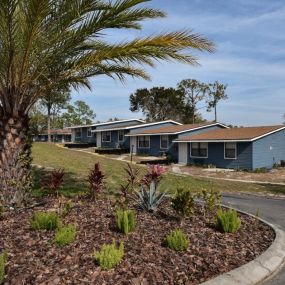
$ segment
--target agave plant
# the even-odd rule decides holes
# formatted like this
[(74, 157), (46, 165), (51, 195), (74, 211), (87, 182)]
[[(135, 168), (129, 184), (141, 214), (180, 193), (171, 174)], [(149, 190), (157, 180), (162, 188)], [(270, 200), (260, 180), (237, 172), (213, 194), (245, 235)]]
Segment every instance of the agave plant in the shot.
[(163, 200), (166, 196), (167, 192), (159, 192), (156, 185), (155, 181), (152, 181), (149, 186), (145, 185), (141, 186), (140, 190), (134, 192), (135, 200), (136, 202), (140, 208), (147, 211), (152, 212), (156, 211)]

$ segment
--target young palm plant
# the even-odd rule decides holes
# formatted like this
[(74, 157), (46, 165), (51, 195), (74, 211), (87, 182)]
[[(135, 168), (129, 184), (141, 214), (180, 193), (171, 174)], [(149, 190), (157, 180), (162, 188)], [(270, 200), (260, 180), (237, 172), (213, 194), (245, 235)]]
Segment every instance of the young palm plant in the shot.
[(106, 30), (115, 29), (141, 29), (140, 21), (166, 16), (162, 11), (141, 5), (149, 0), (51, 0), (1, 0), (0, 11), (0, 160), (0, 199), (7, 205), (22, 205), (27, 198), (31, 188), (30, 165), (29, 117), (28, 113), (36, 102), (58, 86), (70, 86), (76, 88), (83, 85), (90, 88), (89, 78), (99, 75), (106, 75), (124, 81), (127, 75), (146, 79), (150, 78), (141, 65), (154, 66), (155, 60), (175, 60), (193, 65), (197, 65), (197, 59), (191, 55), (191, 50), (196, 50), (212, 52), (214, 47), (212, 42), (201, 36), (190, 31), (183, 31), (164, 33), (117, 43), (106, 40)]

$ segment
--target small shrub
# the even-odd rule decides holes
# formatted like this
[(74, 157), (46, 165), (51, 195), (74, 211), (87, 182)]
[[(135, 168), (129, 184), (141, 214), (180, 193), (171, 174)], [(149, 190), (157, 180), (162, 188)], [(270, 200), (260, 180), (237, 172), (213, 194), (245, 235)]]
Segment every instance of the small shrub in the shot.
[(124, 210), (120, 209), (117, 209), (115, 215), (116, 226), (118, 230), (119, 230), (125, 234), (128, 234), (129, 232), (134, 230), (136, 225), (136, 219), (135, 212), (132, 210), (128, 209)]
[(121, 242), (119, 247), (117, 247), (115, 242), (114, 240), (112, 244), (103, 244), (100, 251), (96, 252), (94, 252), (93, 257), (98, 263), (103, 270), (107, 270), (112, 268), (116, 266), (122, 259), (124, 255), (124, 244), (125, 243)]
[(221, 195), (220, 191), (218, 191), (210, 187), (210, 189), (208, 190), (202, 190), (201, 197), (204, 200), (206, 208), (207, 209), (212, 212), (218, 205), (221, 201)]
[(166, 243), (169, 248), (174, 250), (177, 251), (186, 251), (189, 245), (189, 240), (188, 238), (181, 230), (177, 229), (173, 231), (166, 237)]
[(63, 209), (62, 210), (61, 215), (64, 217), (68, 215), (71, 211), (73, 207), (73, 205), (71, 201), (67, 201), (64, 205)]
[(0, 256), (0, 284), (3, 284), (4, 283), (5, 273), (5, 266), (7, 261), (8, 255), (8, 254), (5, 250)]
[(43, 185), (43, 187), (47, 188), (51, 194), (57, 196), (58, 198), (59, 192), (59, 191), (64, 181), (64, 176), (65, 174), (63, 169), (59, 169), (51, 172), (50, 176), (42, 183)]
[(88, 178), (90, 189), (91, 198), (94, 200), (94, 199), (98, 197), (99, 193), (100, 194), (104, 187), (104, 180), (105, 176), (101, 170), (99, 162), (95, 164), (94, 169), (92, 169), (90, 173)]
[(76, 226), (73, 224), (72, 224), (67, 225), (67, 226), (59, 228), (56, 233), (55, 236), (54, 242), (60, 247), (62, 247), (71, 243), (75, 240), (76, 234)]
[(234, 233), (238, 231), (241, 225), (241, 222), (239, 217), (238, 216), (236, 211), (232, 209), (228, 210), (229, 211), (224, 211), (221, 209), (220, 208), (217, 212), (216, 217), (216, 228), (221, 231), (223, 232), (230, 233)]
[(5, 210), (4, 206), (0, 203), (0, 219), (3, 215)]
[(172, 207), (175, 211), (182, 219), (193, 214), (194, 211), (195, 199), (196, 194), (191, 191), (190, 189), (178, 188), (174, 197), (173, 199), (172, 197)]
[(31, 222), (30, 220), (31, 227), (35, 230), (53, 230), (59, 228), (60, 224), (60, 220), (59, 217), (56, 212), (35, 212), (32, 217)]
[(154, 181), (152, 182), (151, 182), (150, 186), (144, 185), (141, 186), (140, 190), (134, 192), (134, 198), (140, 208), (147, 211), (152, 212), (156, 211), (166, 195), (166, 192), (159, 192), (157, 189), (157, 185)]

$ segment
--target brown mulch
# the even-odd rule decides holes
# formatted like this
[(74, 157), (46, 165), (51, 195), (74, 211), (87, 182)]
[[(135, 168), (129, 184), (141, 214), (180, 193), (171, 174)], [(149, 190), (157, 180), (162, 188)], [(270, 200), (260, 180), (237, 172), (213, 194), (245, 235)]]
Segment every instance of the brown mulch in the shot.
[[(29, 220), (34, 210), (47, 210), (56, 208), (56, 200), (49, 199), (46, 206), (19, 212), (8, 212), (0, 221), (0, 251), (6, 249), (9, 253), (9, 259), (6, 269), (7, 275), (5, 284), (13, 285), (28, 284), (47, 284), (51, 285), (60, 284), (112, 284), (116, 285), (123, 284), (147, 285), (160, 284), (198, 284), (242, 265), (254, 259), (270, 246), (274, 237), (274, 233), (270, 227), (248, 216), (240, 215), (242, 222), (242, 228), (235, 234), (224, 234), (214, 229), (212, 222), (208, 223), (209, 214), (205, 219), (201, 206), (197, 205), (195, 209), (195, 215), (182, 226), (184, 232), (186, 232), (190, 240), (190, 246), (186, 252), (178, 253), (166, 248), (163, 243), (166, 235), (172, 230), (179, 227), (179, 223), (174, 217), (168, 201), (159, 213), (153, 214), (138, 211), (137, 217), (138, 223), (136, 230), (127, 236), (117, 232), (114, 228), (114, 206), (111, 201), (103, 200), (92, 202), (85, 200), (74, 201), (74, 207), (69, 215), (62, 219), (64, 224), (71, 223), (77, 223), (77, 234), (76, 241), (72, 244), (60, 249), (53, 244), (54, 233), (45, 231), (32, 231), (29, 225)], [(117, 241), (124, 240), (125, 246), (125, 255), (123, 260), (116, 268), (109, 271), (102, 271), (92, 258), (93, 249), (98, 250), (103, 243), (111, 243), (113, 239)]]

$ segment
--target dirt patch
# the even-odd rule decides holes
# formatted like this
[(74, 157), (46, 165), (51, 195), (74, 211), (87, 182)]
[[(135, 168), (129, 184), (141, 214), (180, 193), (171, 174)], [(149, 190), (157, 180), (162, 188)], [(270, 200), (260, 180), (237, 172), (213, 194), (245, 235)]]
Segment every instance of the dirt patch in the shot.
[(273, 169), (263, 173), (258, 173), (242, 171), (230, 171), (218, 169), (216, 171), (213, 169), (206, 169), (201, 167), (191, 166), (180, 167), (182, 173), (192, 175), (201, 175), (207, 177), (221, 178), (230, 179), (242, 180), (251, 181), (265, 182), (278, 183), (284, 183), (285, 185), (285, 169), (283, 168), (279, 168)]
[[(7, 249), (9, 253), (9, 259), (7, 267), (7, 284), (13, 285), (26, 284), (117, 284), (198, 284), (222, 273), (227, 272), (252, 260), (268, 248), (274, 238), (274, 232), (270, 227), (247, 216), (241, 214), (242, 228), (235, 234), (224, 234), (217, 231), (213, 226), (210, 215), (204, 216), (201, 206), (196, 205), (194, 217), (187, 220), (182, 228), (188, 236), (190, 241), (189, 249), (182, 253), (177, 253), (163, 246), (165, 236), (172, 230), (179, 227), (179, 223), (174, 217), (168, 201), (157, 215), (138, 211), (137, 215), (138, 223), (136, 230), (127, 236), (119, 233), (114, 229), (114, 206), (112, 202), (107, 200), (92, 202), (86, 200), (74, 201), (74, 207), (69, 215), (61, 220), (65, 223), (77, 223), (77, 237), (74, 243), (60, 249), (53, 244), (54, 232), (34, 231), (30, 229), (29, 221), (34, 211), (30, 209), (24, 212), (8, 212), (0, 222), (0, 251)], [(116, 268), (109, 271), (102, 271), (91, 257), (92, 252), (99, 249), (103, 243), (111, 243), (113, 239), (117, 241), (124, 240), (125, 246), (125, 255), (123, 260)], [(39, 207), (34, 210), (45, 210), (54, 209), (56, 200), (48, 200), (47, 206)]]

